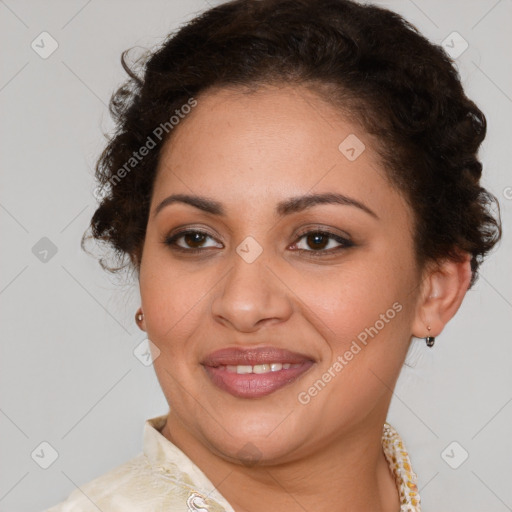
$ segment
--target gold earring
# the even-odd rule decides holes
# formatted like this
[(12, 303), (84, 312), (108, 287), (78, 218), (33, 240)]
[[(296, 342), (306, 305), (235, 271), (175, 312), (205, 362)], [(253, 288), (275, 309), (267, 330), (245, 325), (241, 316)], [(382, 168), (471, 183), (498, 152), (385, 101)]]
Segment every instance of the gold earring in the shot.
[(140, 327), (140, 325), (142, 322), (144, 318), (144, 315), (141, 309), (142, 308), (139, 308), (136, 313), (135, 316), (135, 320), (138, 326)]
[(427, 326), (428, 332), (429, 330), (429, 334), (425, 339), (426, 343), (428, 347), (432, 347), (434, 345), (435, 341), (435, 337), (430, 336), (430, 332), (431, 328), (430, 326)]

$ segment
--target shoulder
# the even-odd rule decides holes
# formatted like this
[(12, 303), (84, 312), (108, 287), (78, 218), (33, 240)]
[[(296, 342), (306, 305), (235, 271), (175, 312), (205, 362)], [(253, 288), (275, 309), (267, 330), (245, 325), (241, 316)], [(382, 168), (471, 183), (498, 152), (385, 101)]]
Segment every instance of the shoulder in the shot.
[(201, 510), (203, 505), (213, 507), (206, 509), (220, 512), (224, 509), (198, 492), (183, 472), (173, 471), (165, 467), (154, 467), (143, 453), (135, 457), (87, 483), (73, 490), (66, 500), (44, 511), (45, 512), (99, 512), (128, 512), (170, 509), (174, 512), (189, 512), (195, 510)]

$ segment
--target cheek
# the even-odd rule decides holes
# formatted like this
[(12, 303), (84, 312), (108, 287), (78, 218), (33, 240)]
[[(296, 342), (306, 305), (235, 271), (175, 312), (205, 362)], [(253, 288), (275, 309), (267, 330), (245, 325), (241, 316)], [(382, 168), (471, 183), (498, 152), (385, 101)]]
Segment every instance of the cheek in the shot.
[[(316, 374), (306, 380), (300, 397), (312, 406), (311, 415), (329, 413), (334, 418), (342, 409), (348, 417), (357, 418), (376, 407), (383, 396), (389, 393), (399, 372), (408, 348), (412, 310), (409, 304), (409, 290), (414, 274), (413, 267), (404, 259), (374, 259), (372, 264), (362, 257), (359, 263), (354, 262), (320, 279), (303, 280), (298, 292), (312, 311), (307, 313), (309, 320), (324, 339), (321, 366)], [(326, 391), (319, 392), (323, 387), (319, 380), (328, 383), (325, 387)]]
[[(143, 257), (140, 270), (139, 281), (142, 307), (146, 320), (148, 338), (159, 347), (161, 351), (175, 350), (179, 348), (177, 342), (189, 333), (194, 324), (198, 322), (196, 317), (200, 309), (201, 299), (205, 292), (204, 274), (202, 282), (197, 273), (184, 272), (181, 265), (173, 265), (168, 256), (157, 251), (149, 248)], [(169, 343), (172, 339), (173, 343)]]
[(153, 363), (155, 373), (168, 402), (173, 404), (173, 408), (183, 416), (187, 416), (187, 410), (194, 410), (194, 402), (188, 393), (183, 393), (183, 386), (191, 389), (191, 382), (201, 382), (198, 372), (202, 369), (197, 363), (197, 351), (193, 348), (200, 346), (201, 331), (200, 326), (204, 325), (205, 317), (201, 300), (206, 292), (204, 276), (199, 280), (197, 274), (187, 275), (179, 272), (168, 262), (159, 266), (153, 260), (150, 266), (152, 270), (143, 272), (141, 266), (140, 282), (141, 298), (147, 326), (146, 335), (158, 349), (158, 356)]
[[(383, 334), (392, 331), (391, 326), (399, 328), (402, 324), (408, 292), (413, 277), (408, 262), (394, 258), (357, 257), (333, 269), (313, 275), (297, 275), (294, 281), (294, 291), (314, 315), (307, 315), (317, 319), (317, 325), (326, 338), (340, 345), (340, 349), (361, 334), (360, 339), (364, 339), (366, 330), (374, 326)], [(370, 330), (375, 336), (375, 329)]]

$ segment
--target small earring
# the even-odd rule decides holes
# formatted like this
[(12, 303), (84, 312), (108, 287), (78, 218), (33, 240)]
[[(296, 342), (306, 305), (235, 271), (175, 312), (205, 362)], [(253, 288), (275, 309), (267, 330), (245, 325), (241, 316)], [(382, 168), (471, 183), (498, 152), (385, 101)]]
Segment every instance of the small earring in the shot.
[(426, 343), (428, 347), (432, 347), (434, 345), (435, 341), (435, 337), (430, 336), (430, 332), (431, 328), (430, 326), (427, 326), (428, 332), (429, 330), (429, 334), (425, 339)]
[(140, 307), (135, 314), (135, 319), (138, 326), (140, 327), (140, 325), (142, 322), (144, 318), (144, 315)]

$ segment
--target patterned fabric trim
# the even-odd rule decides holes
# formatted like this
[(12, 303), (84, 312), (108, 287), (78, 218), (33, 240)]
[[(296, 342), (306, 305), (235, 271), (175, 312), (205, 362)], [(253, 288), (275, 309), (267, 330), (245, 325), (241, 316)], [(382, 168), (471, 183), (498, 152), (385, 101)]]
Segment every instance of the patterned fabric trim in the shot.
[(389, 465), (394, 475), (399, 492), (401, 505), (400, 512), (421, 512), (421, 500), (418, 492), (417, 483), (417, 475), (412, 469), (410, 459), (402, 440), (398, 433), (390, 424), (386, 422), (383, 428), (382, 444), (385, 455)]

